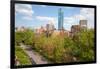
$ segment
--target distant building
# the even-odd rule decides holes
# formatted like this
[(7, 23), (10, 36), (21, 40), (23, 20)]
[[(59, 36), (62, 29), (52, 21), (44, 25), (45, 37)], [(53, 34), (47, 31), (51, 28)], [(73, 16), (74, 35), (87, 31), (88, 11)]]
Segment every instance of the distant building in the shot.
[(46, 29), (47, 31), (51, 31), (55, 30), (55, 28), (52, 22), (51, 22), (47, 24), (46, 25)]
[(39, 30), (40, 35), (42, 32), (43, 34), (45, 30), (43, 26), (42, 25), (40, 29)]
[(71, 36), (73, 36), (80, 31), (81, 28), (80, 25), (72, 25), (71, 30)]
[(45, 30), (43, 26), (42, 26), (39, 28), (35, 29), (35, 33), (38, 35), (39, 35), (45, 32)]
[(49, 25), (51, 24), (46, 24), (46, 31), (49, 31), (53, 28)]
[(87, 28), (87, 20), (80, 20), (80, 22), (79, 23), (81, 28)]
[(80, 20), (79, 25), (72, 25), (71, 30), (70, 34), (71, 32), (71, 36), (75, 36), (74, 35), (82, 30), (87, 29), (87, 20)]
[(27, 29), (23, 26), (21, 27), (16, 27), (15, 29), (16, 33), (17, 31), (21, 31), (22, 32), (26, 30)]
[(54, 23), (48, 23), (50, 24), (46, 24), (46, 35), (47, 37), (52, 35), (53, 31), (54, 33), (55, 28), (53, 24)]
[(63, 20), (64, 18), (62, 9), (60, 8), (58, 11), (58, 30), (62, 30), (63, 28)]

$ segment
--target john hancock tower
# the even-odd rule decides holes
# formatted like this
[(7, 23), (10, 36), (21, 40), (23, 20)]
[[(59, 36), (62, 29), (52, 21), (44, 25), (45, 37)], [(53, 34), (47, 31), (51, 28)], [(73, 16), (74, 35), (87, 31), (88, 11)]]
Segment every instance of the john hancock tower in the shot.
[(63, 12), (61, 8), (59, 8), (58, 13), (58, 30), (63, 30), (63, 20), (64, 16), (63, 18)]

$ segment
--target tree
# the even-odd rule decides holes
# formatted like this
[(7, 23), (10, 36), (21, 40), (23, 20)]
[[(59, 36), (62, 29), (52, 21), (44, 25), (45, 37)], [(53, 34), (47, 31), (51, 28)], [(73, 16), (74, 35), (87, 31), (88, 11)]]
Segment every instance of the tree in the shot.
[(29, 45), (32, 45), (34, 42), (34, 32), (32, 30), (28, 29), (24, 31), (19, 31), (15, 32), (15, 44), (19, 45), (17, 44), (22, 43)]
[(15, 44), (18, 45), (20, 44), (18, 43), (21, 43), (24, 39), (24, 33), (19, 31), (17, 32), (15, 32)]
[(24, 38), (24, 43), (28, 45), (33, 45), (34, 41), (34, 36), (35, 36), (33, 31), (29, 29), (28, 29), (24, 32), (25, 38), (24, 36), (25, 40)]
[(76, 38), (75, 39), (76, 41), (75, 42), (77, 47), (76, 50), (78, 50), (78, 56), (80, 61), (90, 61), (94, 60), (94, 30), (92, 29), (88, 29), (84, 31), (80, 31), (77, 35), (75, 35)]

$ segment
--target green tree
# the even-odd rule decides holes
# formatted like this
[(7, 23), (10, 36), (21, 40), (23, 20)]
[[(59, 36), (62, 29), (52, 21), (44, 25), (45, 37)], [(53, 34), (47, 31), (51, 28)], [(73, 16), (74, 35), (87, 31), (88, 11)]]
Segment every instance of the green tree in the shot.
[(17, 44), (18, 46), (18, 44), (23, 42), (25, 44), (29, 45), (33, 45), (34, 41), (34, 32), (32, 30), (28, 29), (24, 31), (19, 31), (15, 32), (15, 44)]
[(34, 41), (34, 36), (35, 36), (33, 31), (29, 29), (27, 29), (24, 33), (25, 37), (24, 35), (24, 43), (28, 45), (33, 45)]
[(15, 44), (18, 45), (20, 44), (18, 43), (21, 43), (24, 39), (24, 33), (19, 31), (17, 32), (15, 32)]
[(88, 29), (84, 31), (81, 31), (77, 34), (75, 39), (76, 41), (75, 40), (76, 43), (76, 48), (77, 46), (76, 50), (78, 51), (78, 56), (80, 61), (90, 61), (94, 60), (94, 30), (92, 29)]

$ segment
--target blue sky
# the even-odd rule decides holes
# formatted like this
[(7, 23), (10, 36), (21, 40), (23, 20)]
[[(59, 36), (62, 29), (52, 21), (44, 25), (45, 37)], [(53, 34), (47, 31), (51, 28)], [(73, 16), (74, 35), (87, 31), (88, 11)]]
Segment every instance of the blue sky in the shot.
[(51, 23), (53, 23), (56, 29), (58, 28), (58, 9), (61, 8), (62, 8), (62, 10), (64, 14), (64, 27), (66, 30), (70, 30), (71, 26), (74, 25), (79, 24), (79, 20), (83, 19), (87, 19), (88, 21), (88, 26), (89, 28), (93, 28), (94, 26), (94, 9), (92, 8), (85, 8), (73, 7), (69, 7), (65, 6), (67, 7), (62, 6), (64, 7), (58, 6), (52, 6), (40, 5), (36, 5), (32, 4), (34, 5), (24, 4), (16, 4), (15, 7), (15, 27), (20, 27), (22, 26), (34, 28), (38, 28), (42, 26), (44, 26), (45, 28), (46, 24)]

